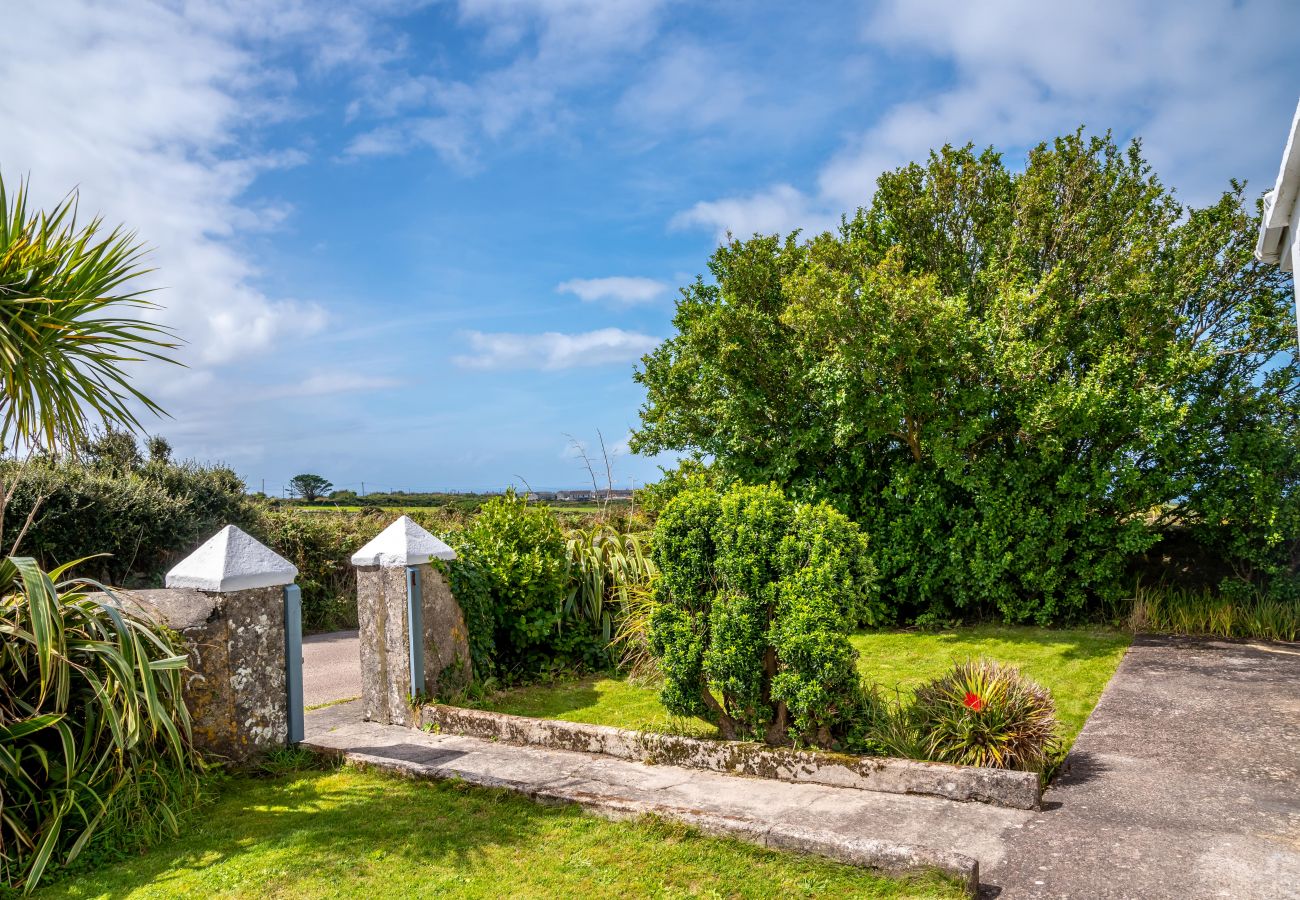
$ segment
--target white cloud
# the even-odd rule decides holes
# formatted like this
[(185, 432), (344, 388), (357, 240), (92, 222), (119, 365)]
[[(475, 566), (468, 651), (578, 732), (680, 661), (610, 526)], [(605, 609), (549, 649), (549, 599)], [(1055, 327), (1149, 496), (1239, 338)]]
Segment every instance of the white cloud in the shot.
[(1067, 6), (1022, 0), (956, 5), (940, 0), (890, 0), (879, 7), (865, 29), (865, 39), (883, 52), (918, 61), (918, 52), (953, 70), (950, 86), (886, 109), (872, 125), (852, 138), (820, 168), (809, 191), (781, 183), (746, 194), (703, 201), (673, 217), (671, 227), (706, 227), (718, 234), (782, 231), (797, 225), (816, 230), (870, 200), (878, 174), (923, 156), (946, 143), (988, 145), (1012, 152), (1007, 163), (1017, 166), (1023, 149), (1083, 124), (1096, 133), (1112, 128), (1120, 139), (1139, 135), (1158, 173), (1189, 202), (1204, 202), (1226, 187), (1229, 177), (1270, 177), (1295, 100), (1295, 84), (1276, 76), (1290, 65), (1288, 43), (1255, 39), (1253, 35), (1294, 32), (1300, 25), (1300, 7), (1278, 0), (1245, 4), (1214, 0), (1195, 6), (1110, 0)]
[[(0, 57), (0, 162), (8, 179), (30, 175), (34, 201), (46, 206), (77, 186), (83, 215), (102, 214), (108, 224), (125, 223), (153, 250), (147, 262), (158, 271), (145, 278), (163, 309), (154, 314), (187, 342), (179, 356), (192, 365), (210, 366), (265, 352), (286, 338), (316, 331), (327, 321), (323, 309), (308, 300), (270, 295), (257, 285), (259, 272), (240, 240), (243, 235), (279, 226), (291, 211), (281, 203), (256, 204), (245, 193), (263, 172), (301, 164), (306, 155), (294, 148), (270, 153), (259, 149), (257, 135), (262, 124), (289, 117), (295, 76), (254, 54), (249, 42), (262, 41), (280, 48), (310, 37), (313, 59), (322, 66), (359, 57), (365, 38), (360, 20), (348, 10), (333, 12), (296, 0), (267, 3), (237, 2), (176, 4), (135, 0), (108, 5), (71, 0), (62, 3), (18, 4), (6, 10), (7, 50)], [(172, 375), (157, 367), (141, 368), (144, 389), (160, 386)]]
[(812, 233), (834, 228), (838, 222), (838, 217), (819, 205), (815, 200), (788, 184), (779, 184), (753, 194), (699, 202), (689, 209), (676, 214), (670, 221), (670, 229), (685, 229), (699, 227), (712, 230), (720, 242), (730, 234), (745, 239), (753, 234), (784, 234), (796, 228)]
[(555, 332), (537, 334), (468, 332), (465, 337), (472, 352), (452, 358), (455, 364), (464, 368), (480, 370), (533, 369), (546, 371), (629, 363), (635, 361), (658, 345), (659, 339), (648, 335), (616, 328), (606, 328), (587, 332), (570, 334)]
[(372, 75), (365, 98), (349, 109), (351, 118), (379, 120), (352, 141), (347, 153), (356, 157), (406, 152), (417, 146), (428, 146), (450, 165), (464, 171), (475, 171), (481, 145), (513, 137), (552, 133), (565, 115), (561, 101), (564, 93), (602, 81), (612, 67), (647, 44), (658, 30), (658, 12), (667, 0), (623, 0), (614, 4), (605, 0), (459, 0), (460, 22), (483, 28), (487, 50), (497, 52), (523, 45), (510, 61), (475, 78), (459, 79), (418, 73), (392, 66)]
[(348, 372), (319, 372), (291, 385), (286, 385), (272, 392), (275, 396), (296, 397), (335, 396), (346, 393), (372, 392), (401, 386), (402, 382), (393, 378)]
[(721, 65), (717, 49), (706, 49), (694, 43), (677, 43), (647, 68), (645, 77), (626, 91), (616, 107), (618, 113), (639, 127), (654, 130), (689, 128), (704, 129), (746, 114), (745, 105), (751, 94), (747, 79)]
[(670, 286), (664, 282), (644, 277), (613, 276), (601, 278), (583, 279), (571, 279), (557, 285), (556, 292), (574, 294), (584, 302), (608, 302), (616, 306), (629, 306), (653, 302), (670, 290)]

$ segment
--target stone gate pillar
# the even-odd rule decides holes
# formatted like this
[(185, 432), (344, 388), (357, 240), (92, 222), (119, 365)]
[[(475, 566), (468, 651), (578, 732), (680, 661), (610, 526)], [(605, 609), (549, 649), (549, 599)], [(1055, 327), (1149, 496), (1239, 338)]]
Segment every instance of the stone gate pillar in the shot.
[(443, 574), (430, 564), (430, 559), (455, 560), (455, 552), (404, 514), (354, 555), (351, 562), (357, 567), (358, 609), (364, 714), (367, 720), (388, 724), (414, 725), (418, 718), (412, 712), (412, 698), (419, 694), (431, 698), (466, 688), (472, 676), (465, 618)]
[[(300, 619), (295, 619), (297, 594), (295, 566), (235, 526), (226, 526), (166, 574), (166, 589), (128, 592), (123, 598), (142, 607), (182, 636), (189, 652), (189, 672), (185, 673), (184, 699), (191, 716), (195, 746), (200, 750), (240, 762), (264, 750), (301, 739), (301, 659), (287, 667), (290, 646), (300, 648)], [(291, 709), (291, 692), (297, 687), (297, 709)]]

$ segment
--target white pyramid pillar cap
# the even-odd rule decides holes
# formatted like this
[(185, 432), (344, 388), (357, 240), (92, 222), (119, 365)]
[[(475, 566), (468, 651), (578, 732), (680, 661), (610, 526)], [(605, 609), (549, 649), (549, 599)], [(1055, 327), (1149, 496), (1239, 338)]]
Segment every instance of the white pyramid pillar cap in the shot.
[(165, 583), (168, 588), (188, 588), (213, 592), (227, 592), (292, 584), (298, 573), (294, 565), (237, 527), (229, 524), (167, 573)]
[(406, 515), (402, 515), (351, 557), (352, 565), (392, 567), (425, 564), (432, 558), (447, 560), (456, 560), (456, 552), (445, 543), (434, 536)]

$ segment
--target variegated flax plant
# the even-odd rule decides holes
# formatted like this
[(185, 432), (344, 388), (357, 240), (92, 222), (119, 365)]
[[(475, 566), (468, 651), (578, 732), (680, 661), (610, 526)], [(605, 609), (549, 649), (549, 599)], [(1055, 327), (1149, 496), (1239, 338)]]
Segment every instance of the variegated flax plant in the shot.
[(621, 614), (632, 606), (633, 594), (647, 587), (658, 571), (647, 550), (645, 536), (632, 533), (623, 533), (608, 525), (597, 525), (588, 529), (574, 529), (567, 534), (566, 547), (570, 584), (566, 610), (589, 623), (607, 643), (611, 642)]
[(102, 586), (82, 579), (64, 580), (68, 565), (45, 574), (31, 558), (13, 557), (0, 561), (0, 720), (0, 885), (29, 892), (51, 868), (68, 864), (95, 840), (142, 840), (177, 829), (177, 813), (197, 801), (202, 763), (191, 747), (189, 718), (182, 697), (182, 672), (187, 660), (178, 639), (115, 603)]
[[(70, 565), (44, 573), (35, 561), (11, 551), (0, 563), (0, 889), (30, 890), (54, 867), (65, 865), (98, 841), (122, 845), (177, 827), (177, 813), (197, 798), (201, 762), (191, 747), (189, 721), (181, 695), (185, 652), (166, 630), (115, 606), (104, 587), (82, 579), (64, 580)], [(149, 360), (170, 361), (167, 352), (178, 345), (169, 331), (141, 316), (154, 306), (138, 286), (144, 251), (132, 231), (106, 230), (100, 217), (78, 226), (75, 192), (46, 212), (30, 208), (26, 183), (10, 194), (0, 179), (0, 453), (76, 452), (95, 424), (140, 429), (139, 415), (163, 411), (128, 380), (129, 364)], [(23, 467), (17, 465), (0, 491), (0, 522)], [(11, 545), (18, 547), (31, 516)]]

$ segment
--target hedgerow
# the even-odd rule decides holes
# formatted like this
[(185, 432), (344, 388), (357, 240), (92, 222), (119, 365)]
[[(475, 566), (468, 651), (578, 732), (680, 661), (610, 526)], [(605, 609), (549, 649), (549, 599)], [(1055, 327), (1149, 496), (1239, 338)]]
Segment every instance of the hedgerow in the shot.
[(1185, 208), (1152, 172), (1139, 147), (1074, 133), (1034, 148), (1021, 168), (991, 150), (944, 147), (925, 160), (882, 175), (869, 202), (838, 229), (806, 240), (761, 236), (726, 243), (710, 259), (711, 278), (685, 288), (674, 318), (676, 333), (646, 357), (637, 378), (648, 391), (634, 450), (687, 452), (712, 459), (711, 477), (780, 485), (792, 498), (829, 501), (864, 526), (893, 613), (902, 620), (998, 619), (1049, 624), (1094, 614), (1130, 591), (1135, 564), (1175, 528), (1234, 582), (1293, 601), (1300, 540), (1300, 377), (1290, 276), (1253, 259), (1259, 213), (1239, 183), (1204, 208)]

